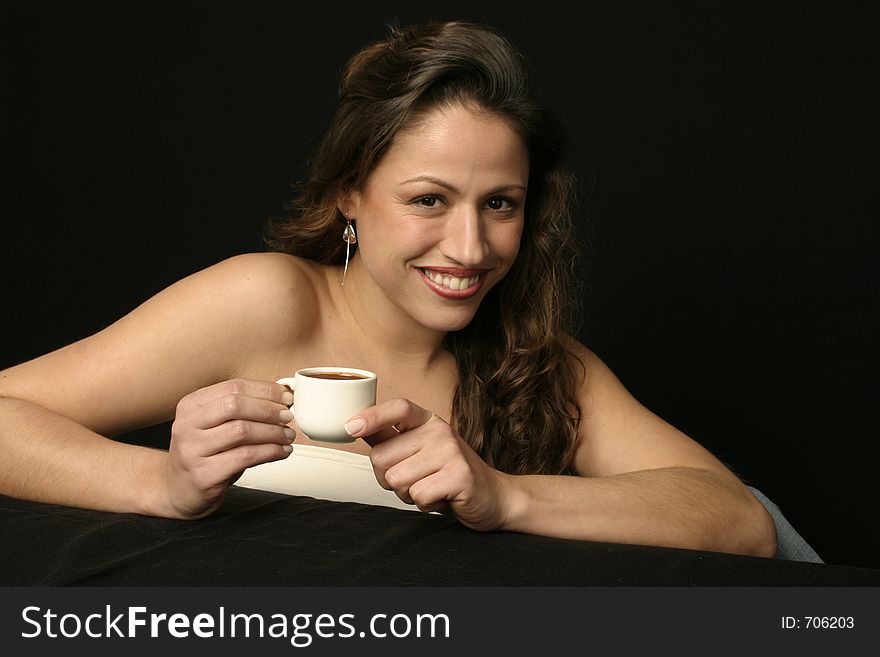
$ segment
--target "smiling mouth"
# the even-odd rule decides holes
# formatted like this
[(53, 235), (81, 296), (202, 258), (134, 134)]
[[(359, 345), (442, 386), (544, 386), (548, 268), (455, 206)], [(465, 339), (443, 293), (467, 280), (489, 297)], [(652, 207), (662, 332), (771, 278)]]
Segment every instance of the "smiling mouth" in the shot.
[(477, 274), (465, 277), (455, 276), (441, 272), (427, 269), (421, 269), (427, 278), (436, 284), (451, 290), (465, 290), (475, 285), (481, 275)]
[(486, 274), (486, 270), (457, 270), (453, 272), (440, 269), (417, 268), (430, 288), (439, 295), (447, 298), (460, 299), (471, 297), (479, 291)]

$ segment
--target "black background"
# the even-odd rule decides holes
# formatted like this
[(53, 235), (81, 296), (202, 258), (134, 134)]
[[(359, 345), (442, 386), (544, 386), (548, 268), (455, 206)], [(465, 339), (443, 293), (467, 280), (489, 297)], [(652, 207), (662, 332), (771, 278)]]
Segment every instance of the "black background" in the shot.
[(561, 3), (459, 2), (432, 3), (31, 2), (5, 5), (2, 27), (2, 302), (4, 331), (0, 367), (23, 361), (97, 331), (173, 281), (231, 255), (260, 249), (259, 232), (267, 217), (279, 214), (333, 110), (338, 74), (349, 56), (366, 42), (383, 36), (385, 21), (417, 22), (434, 17), (484, 21), (502, 30), (528, 58), (541, 91), (570, 134), (569, 162), (583, 186), (579, 218), (590, 247), (586, 252), (582, 339), (606, 361), (640, 401), (709, 448), (747, 481), (770, 496), (827, 562), (880, 567), (876, 481), (875, 373), (878, 368), (877, 182), (878, 144), (877, 18), (865, 3), (581, 2), (576, 10)]

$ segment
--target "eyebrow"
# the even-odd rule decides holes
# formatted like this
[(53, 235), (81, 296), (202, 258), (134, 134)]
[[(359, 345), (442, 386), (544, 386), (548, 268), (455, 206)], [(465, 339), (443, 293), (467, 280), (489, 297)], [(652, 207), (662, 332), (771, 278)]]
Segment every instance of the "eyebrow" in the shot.
[[(443, 187), (453, 193), (459, 193), (459, 191), (455, 186), (448, 182), (434, 176), (428, 175), (420, 175), (401, 182), (402, 185), (419, 182), (428, 182)], [(527, 188), (519, 184), (502, 185), (491, 190), (487, 193), (492, 194), (516, 189), (525, 192)]]

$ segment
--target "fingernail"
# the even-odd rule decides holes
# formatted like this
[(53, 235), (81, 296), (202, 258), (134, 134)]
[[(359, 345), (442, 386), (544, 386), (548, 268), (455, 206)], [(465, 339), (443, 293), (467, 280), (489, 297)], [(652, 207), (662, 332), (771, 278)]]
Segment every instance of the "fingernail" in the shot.
[(279, 416), (280, 421), (285, 424), (293, 420), (294, 416), (290, 410), (285, 409), (285, 410), (280, 411)]
[(354, 436), (362, 431), (365, 427), (365, 423), (363, 419), (359, 417), (357, 417), (350, 420), (344, 426), (345, 430), (349, 435)]
[(289, 454), (292, 453), (293, 449), (293, 446), (291, 445), (285, 445), (281, 447), (285, 452)]
[(281, 400), (284, 405), (289, 406), (293, 404), (294, 398), (293, 393), (289, 391), (284, 391), (286, 392), (282, 393)]
[(295, 437), (295, 433), (294, 430), (288, 427), (284, 427), (284, 433), (287, 438), (292, 441), (293, 441)]

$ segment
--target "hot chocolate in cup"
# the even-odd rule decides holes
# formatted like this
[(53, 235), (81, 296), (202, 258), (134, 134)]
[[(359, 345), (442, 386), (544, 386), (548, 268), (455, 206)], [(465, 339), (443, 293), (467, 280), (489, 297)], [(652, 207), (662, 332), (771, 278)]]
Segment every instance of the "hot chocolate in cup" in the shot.
[(376, 404), (377, 375), (373, 372), (349, 367), (326, 366), (301, 369), (292, 377), (281, 378), (277, 382), (290, 388), (294, 394), (294, 401), (291, 407), (298, 428), (311, 440), (336, 443), (349, 443), (356, 440), (345, 431), (344, 423), (361, 411)]

